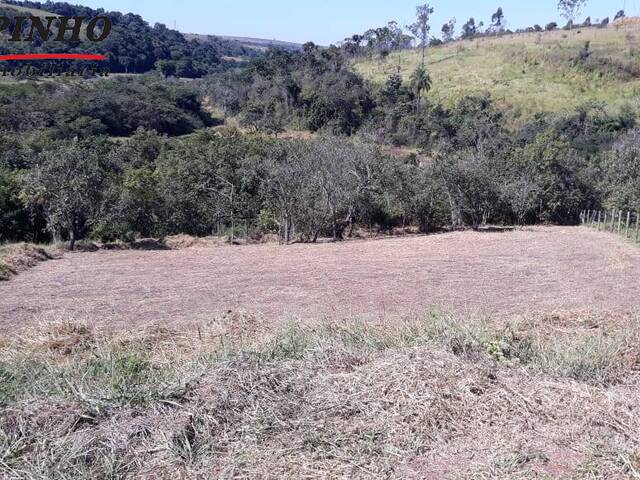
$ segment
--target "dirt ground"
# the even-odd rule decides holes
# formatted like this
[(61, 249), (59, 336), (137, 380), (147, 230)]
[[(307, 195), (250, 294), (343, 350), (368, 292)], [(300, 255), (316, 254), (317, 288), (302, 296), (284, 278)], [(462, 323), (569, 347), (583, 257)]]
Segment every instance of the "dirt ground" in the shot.
[(612, 235), (581, 228), (543, 227), (503, 233), (483, 233), (463, 232), (441, 235), (314, 245), (263, 245), (236, 247), (226, 246), (164, 251), (109, 251), (69, 254), (62, 259), (46, 262), (0, 285), (0, 330), (29, 325), (36, 321), (63, 318), (90, 322), (96, 326), (122, 328), (158, 323), (175, 325), (197, 323), (229, 311), (253, 313), (271, 321), (296, 319), (383, 318), (418, 315), (434, 309), (457, 314), (499, 317), (531, 313), (589, 311), (623, 314), (640, 312), (640, 249)]

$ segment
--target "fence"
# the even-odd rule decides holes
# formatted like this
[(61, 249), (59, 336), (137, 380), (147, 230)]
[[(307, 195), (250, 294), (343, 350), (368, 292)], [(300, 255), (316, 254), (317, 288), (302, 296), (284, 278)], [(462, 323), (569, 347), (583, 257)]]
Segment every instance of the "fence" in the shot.
[(617, 233), (625, 236), (625, 238), (634, 240), (640, 243), (640, 213), (627, 211), (614, 210), (596, 211), (587, 210), (580, 213), (581, 224), (595, 228), (599, 231), (607, 231)]

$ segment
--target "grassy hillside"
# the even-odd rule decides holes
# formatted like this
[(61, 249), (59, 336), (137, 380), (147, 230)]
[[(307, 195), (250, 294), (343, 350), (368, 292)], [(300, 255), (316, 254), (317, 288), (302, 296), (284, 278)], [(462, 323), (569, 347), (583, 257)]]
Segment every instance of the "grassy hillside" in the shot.
[(30, 15), (43, 17), (50, 16), (55, 16), (54, 13), (39, 9), (32, 8), (28, 8), (23, 6), (18, 5), (8, 4), (0, 0), (0, 8), (5, 9), (9, 9), (19, 13), (26, 14), (30, 14)]
[(277, 40), (262, 39), (246, 37), (226, 36), (203, 35), (199, 34), (185, 34), (185, 37), (190, 40), (194, 39), (204, 43), (217, 39), (221, 39), (229, 42), (233, 42), (250, 49), (260, 51), (265, 51), (270, 48), (276, 48), (288, 51), (300, 51), (303, 45), (295, 43)]
[[(586, 101), (603, 101), (614, 107), (635, 101), (640, 93), (640, 23), (630, 22), (626, 25), (601, 29), (597, 28), (504, 36), (500, 38), (483, 38), (471, 41), (460, 41), (428, 50), (428, 65), (433, 81), (433, 88), (429, 95), (432, 99), (448, 104), (455, 102), (464, 94), (489, 92), (500, 105), (509, 109), (514, 118), (524, 120), (541, 111), (553, 112), (574, 107)], [(382, 82), (399, 67), (406, 81), (420, 61), (421, 53), (416, 50), (392, 53), (387, 59), (375, 58), (355, 61), (355, 69), (366, 77), (378, 83)], [(580, 51), (590, 41), (590, 57), (579, 61)]]

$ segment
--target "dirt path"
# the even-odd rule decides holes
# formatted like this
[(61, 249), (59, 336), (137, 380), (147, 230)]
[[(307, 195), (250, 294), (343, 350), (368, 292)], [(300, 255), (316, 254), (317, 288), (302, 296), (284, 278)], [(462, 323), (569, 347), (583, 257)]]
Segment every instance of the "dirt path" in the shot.
[(63, 317), (94, 322), (99, 325), (125, 328), (146, 323), (185, 323), (198, 322), (227, 311), (246, 311), (264, 315), (267, 319), (310, 318), (353, 316), (376, 317), (413, 314), (438, 309), (464, 314), (508, 315), (525, 313), (591, 309), (619, 313), (640, 312), (640, 250), (614, 236), (585, 229), (552, 227), (505, 233), (480, 233), (464, 232), (444, 235), (318, 245), (264, 246), (197, 248), (178, 251), (107, 251), (66, 255), (64, 259), (47, 262), (9, 281), (0, 284), (0, 329), (28, 324), (40, 318)]

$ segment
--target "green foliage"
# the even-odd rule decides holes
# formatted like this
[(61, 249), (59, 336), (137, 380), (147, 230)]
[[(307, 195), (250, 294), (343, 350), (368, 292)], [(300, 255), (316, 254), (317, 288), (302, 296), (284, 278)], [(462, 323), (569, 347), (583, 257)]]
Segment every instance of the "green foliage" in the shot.
[(499, 170), (494, 160), (479, 152), (465, 151), (448, 158), (439, 160), (435, 167), (443, 179), (448, 193), (458, 211), (466, 221), (468, 221), (476, 231), (485, 219), (494, 217), (494, 213), (500, 210), (500, 200), (499, 189), (500, 181)]
[(596, 200), (595, 183), (587, 162), (571, 145), (566, 139), (551, 132), (544, 132), (537, 136), (533, 142), (516, 152), (517, 163), (528, 175), (539, 188), (538, 199), (540, 203), (536, 213), (539, 221), (547, 222), (570, 223), (577, 222), (581, 209), (593, 204)]
[[(179, 84), (168, 83), (152, 75), (140, 78), (121, 78), (89, 82), (78, 82), (68, 85), (47, 82), (40, 84), (32, 82), (35, 92), (24, 98), (0, 103), (0, 130), (24, 133), (39, 130), (47, 130), (52, 138), (85, 138), (106, 133), (118, 136), (129, 136), (140, 127), (171, 135), (184, 135), (212, 123), (202, 108), (198, 94), (192, 89)], [(20, 108), (15, 107), (19, 100)]]
[[(636, 124), (634, 108), (611, 109), (601, 102), (582, 102), (560, 113), (531, 114), (511, 102), (513, 85), (502, 91), (496, 82), (475, 82), (468, 96), (465, 82), (490, 72), (512, 80), (528, 70), (567, 77), (572, 82), (589, 74), (610, 86), (635, 75), (634, 65), (617, 54), (603, 60), (601, 39), (586, 32), (579, 44), (572, 38), (559, 47), (542, 38), (536, 47), (494, 37), (482, 39), (492, 46), (471, 49), (460, 43), (432, 49), (426, 66), (415, 52), (395, 52), (406, 39), (397, 23), (351, 38), (352, 46), (320, 48), (310, 42), (298, 53), (271, 50), (239, 70), (216, 70), (199, 83), (162, 77), (201, 75), (199, 60), (171, 49), (181, 41), (176, 33), (157, 25), (151, 35), (135, 16), (127, 16), (119, 26), (129, 25), (139, 37), (131, 51), (112, 52), (120, 68), (136, 70), (150, 67), (148, 56), (130, 56), (138, 47), (154, 45), (157, 72), (143, 76), (87, 81), (0, 83), (0, 239), (69, 240), (89, 236), (106, 240), (127, 240), (181, 233), (207, 235), (247, 223), (256, 234), (278, 232), (284, 241), (315, 241), (323, 235), (339, 240), (356, 232), (358, 226), (390, 231), (397, 227), (418, 226), (423, 233), (466, 224), (478, 229), (482, 223), (523, 224), (539, 222), (576, 223), (580, 210), (609, 206), (637, 210), (637, 137), (627, 134)], [(381, 85), (371, 84), (352, 69), (349, 59), (363, 48), (398, 62), (399, 72), (389, 75), (386, 68)], [(249, 134), (227, 129), (221, 134), (204, 128), (213, 124), (202, 103), (241, 124)], [(318, 133), (303, 141), (279, 140), (277, 135), (289, 129), (303, 129)], [(388, 145), (411, 148), (404, 159), (382, 154)], [(539, 81), (522, 86), (530, 96), (541, 86)], [(615, 32), (605, 31), (602, 38), (620, 40)], [(553, 92), (543, 92), (545, 101), (558, 101)], [(500, 29), (501, 12), (495, 12), (494, 29)], [(488, 95), (485, 85), (494, 85), (497, 96)], [(370, 77), (361, 59), (356, 68)], [(428, 23), (429, 10), (426, 4), (421, 18)], [(200, 44), (190, 43), (187, 50), (196, 52)], [(542, 85), (558, 84), (543, 76)], [(99, 136), (128, 137), (108, 140)]]
[(55, 149), (42, 152), (39, 156), (35, 166), (25, 175), (23, 198), (27, 204), (42, 211), (47, 223), (47, 228), (55, 240), (59, 239), (62, 232), (68, 233), (72, 250), (76, 237), (82, 234), (93, 220), (101, 199), (100, 197), (105, 179), (98, 142), (87, 142), (81, 143), (74, 141), (57, 144)]
[(259, 213), (256, 222), (256, 228), (262, 233), (268, 233), (273, 234), (278, 233), (279, 229), (279, 225), (274, 215), (269, 210), (263, 209)]
[(158, 191), (162, 199), (162, 208), (159, 216), (167, 233), (190, 233), (196, 235), (211, 234), (221, 222), (225, 223), (232, 218), (255, 218), (260, 210), (259, 200), (257, 196), (259, 167), (256, 159), (264, 147), (260, 143), (245, 139), (234, 133), (227, 135), (203, 133), (192, 138), (183, 140), (162, 151), (157, 160), (155, 173)]
[[(0, 49), (3, 53), (41, 52), (76, 53), (81, 49), (82, 53), (95, 53), (104, 54), (108, 59), (99, 66), (108, 68), (112, 73), (145, 73), (158, 68), (164, 73), (189, 78), (198, 78), (217, 70), (235, 66), (234, 62), (225, 61), (222, 57), (251, 57), (257, 55), (256, 51), (245, 48), (239, 44), (212, 37), (203, 42), (188, 39), (180, 32), (172, 30), (161, 24), (149, 25), (141, 16), (129, 13), (109, 12), (61, 2), (48, 2), (44, 3), (29, 1), (16, 2), (11, 0), (0, 6), (1, 13), (11, 18), (18, 14), (25, 15), (22, 11), (13, 8), (11, 3), (22, 8), (27, 7), (66, 16), (80, 16), (91, 18), (100, 15), (108, 15), (114, 25), (108, 39), (98, 43), (84, 41), (81, 47), (72, 43), (46, 42), (25, 45), (13, 44), (10, 49), (5, 46)], [(64, 62), (59, 62), (59, 66), (64, 66)], [(25, 23), (25, 30), (30, 27)]]
[(419, 66), (412, 74), (410, 80), (412, 89), (413, 89), (416, 95), (417, 101), (417, 110), (420, 111), (421, 96), (422, 98), (423, 92), (427, 93), (431, 90), (432, 86), (432, 81), (430, 76), (428, 72), (424, 66)]
[(17, 171), (10, 171), (0, 165), (0, 242), (15, 241), (27, 238), (29, 234), (30, 219), (28, 213), (24, 208), (20, 199), (21, 177), (21, 173)]
[[(637, 49), (637, 31), (611, 28), (587, 28), (580, 32), (570, 32), (565, 40), (560, 32), (554, 31), (549, 32), (485, 37), (463, 42), (451, 42), (429, 49), (426, 66), (433, 80), (433, 87), (429, 94), (431, 100), (448, 108), (454, 107), (465, 95), (477, 96), (489, 94), (506, 116), (510, 127), (517, 128), (535, 119), (535, 115), (565, 113), (588, 101), (604, 101), (612, 114), (626, 104), (633, 103), (640, 84), (637, 59), (632, 55)], [(360, 56), (352, 60), (355, 71), (368, 80), (383, 86), (392, 71), (400, 74), (407, 84), (412, 73), (422, 62), (420, 50), (392, 51), (384, 63), (376, 57)], [(576, 66), (575, 58), (588, 40), (591, 54), (588, 60)]]
[(611, 150), (604, 155), (603, 168), (605, 179), (603, 184), (606, 200), (606, 207), (622, 210), (640, 212), (640, 133), (637, 129), (618, 140)]
[(363, 80), (348, 68), (339, 50), (335, 48), (324, 50), (308, 44), (305, 52), (299, 55), (278, 51), (269, 51), (265, 58), (253, 61), (245, 71), (223, 73), (211, 76), (205, 89), (215, 103), (221, 106), (225, 114), (239, 115), (243, 124), (270, 133), (278, 133), (288, 126), (297, 126), (313, 131), (326, 130), (335, 134), (352, 134), (361, 126), (373, 107), (369, 92)]

